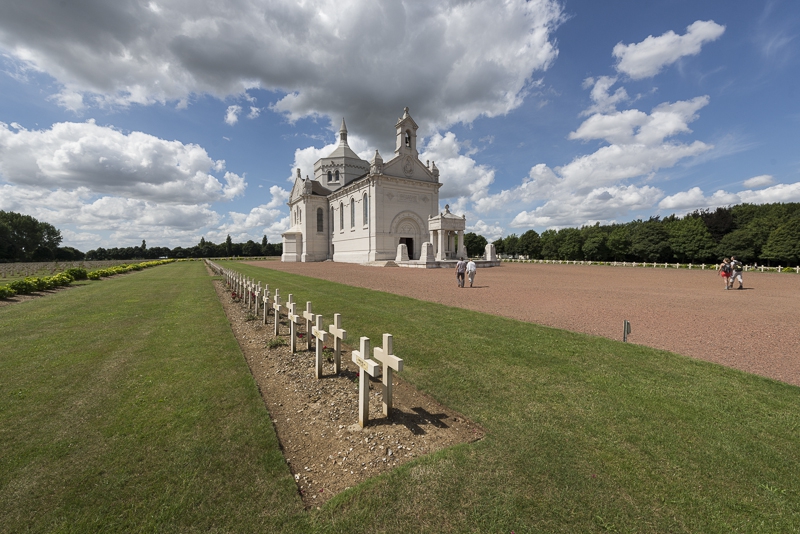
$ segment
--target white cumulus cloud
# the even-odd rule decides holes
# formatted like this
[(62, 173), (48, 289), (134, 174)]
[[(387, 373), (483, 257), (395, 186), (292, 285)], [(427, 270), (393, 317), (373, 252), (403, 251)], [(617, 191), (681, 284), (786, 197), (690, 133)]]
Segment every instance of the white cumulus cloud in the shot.
[[(243, 95), (251, 88), (262, 88), (280, 95), (271, 108), (294, 120), (301, 117), (351, 117), (358, 132), (371, 139), (378, 139), (386, 122), (407, 104), (432, 128), (486, 116), (500, 116), (519, 106), (534, 84), (534, 73), (546, 70), (558, 56), (553, 32), (565, 20), (558, 0), (510, 0), (500, 3), (491, 0), (426, 2), (383, 0), (314, 0), (307, 2), (254, 0), (231, 5), (210, 0), (161, 0), (157, 3), (92, 0), (64, 3), (57, 0), (40, 0), (34, 18), (27, 2), (12, 2), (5, 5), (0, 20), (0, 49), (23, 68), (48, 74), (61, 85), (56, 101), (75, 112), (90, 104), (106, 106), (176, 102), (183, 107), (197, 94), (210, 94), (220, 98)], [(229, 112), (226, 119), (233, 123), (241, 111)]]
[(702, 21), (698, 20), (688, 26), (685, 35), (679, 35), (671, 30), (657, 37), (649, 36), (641, 42), (626, 45), (619, 42), (613, 49), (613, 56), (617, 59), (616, 70), (633, 79), (640, 79), (647, 78), (657, 75), (664, 67), (674, 63), (683, 57), (696, 55), (700, 52), (703, 45), (719, 38), (725, 32), (725, 27), (712, 21)]
[(760, 175), (748, 179), (743, 182), (743, 185), (747, 188), (760, 188), (764, 187), (769, 186), (775, 183), (774, 177), (770, 175)]

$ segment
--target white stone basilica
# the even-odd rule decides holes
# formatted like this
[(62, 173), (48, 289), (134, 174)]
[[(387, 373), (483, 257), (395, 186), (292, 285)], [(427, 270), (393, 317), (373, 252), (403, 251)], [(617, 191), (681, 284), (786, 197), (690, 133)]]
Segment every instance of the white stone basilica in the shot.
[(339, 146), (328, 156), (314, 163), (314, 177), (303, 179), (299, 168), (289, 200), (292, 227), (283, 234), (283, 262), (312, 262), (329, 260), (365, 264), (385, 264), (391, 262), (410, 267), (439, 267), (444, 262), (467, 256), (464, 244), (465, 217), (452, 214), (446, 206), (445, 212), (439, 213), (439, 172), (434, 163), (420, 162), (416, 144), (418, 127), (405, 108), (403, 116), (396, 124), (396, 147), (394, 157), (385, 163), (377, 150), (371, 162), (360, 159), (348, 145), (344, 118), (341, 125)]

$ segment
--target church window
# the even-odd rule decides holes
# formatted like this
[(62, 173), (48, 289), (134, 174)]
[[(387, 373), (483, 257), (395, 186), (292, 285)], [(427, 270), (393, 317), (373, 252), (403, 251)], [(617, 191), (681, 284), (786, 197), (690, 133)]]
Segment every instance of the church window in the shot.
[(340, 202), (340, 230), (344, 231), (344, 211), (343, 204), (344, 203)]
[(339, 172), (337, 169), (335, 172), (335, 181), (338, 182), (339, 180)]
[(355, 205), (354, 200), (352, 197), (350, 200), (350, 208), (351, 228), (355, 228)]
[(407, 130), (406, 129), (405, 136), (405, 146), (410, 148), (411, 146), (411, 136), (409, 131)]
[(321, 207), (317, 209), (317, 232), (323, 232), (324, 219), (324, 215)]
[(333, 172), (329, 171), (327, 173), (327, 179), (329, 183), (332, 179), (332, 173)]
[(369, 208), (368, 197), (367, 193), (364, 193), (363, 198), (363, 224), (364, 226), (368, 225), (369, 221)]

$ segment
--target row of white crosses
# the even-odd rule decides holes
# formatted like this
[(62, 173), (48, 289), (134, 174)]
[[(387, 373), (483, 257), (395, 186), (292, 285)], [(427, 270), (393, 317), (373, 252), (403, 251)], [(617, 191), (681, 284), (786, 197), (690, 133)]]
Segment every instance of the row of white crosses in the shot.
[[(358, 413), (359, 423), (362, 428), (369, 422), (369, 377), (382, 377), (382, 406), (384, 415), (389, 416), (392, 408), (393, 372), (403, 370), (403, 360), (393, 354), (393, 336), (385, 332), (382, 347), (374, 348), (372, 360), (369, 356), (370, 350), (370, 338), (361, 336), (359, 350), (352, 350), (352, 360), (362, 372), (359, 372), (359, 406)], [(305, 330), (307, 338), (306, 348), (310, 350), (312, 336), (315, 340), (315, 375), (318, 380), (323, 377), (322, 350), (324, 345), (331, 337), (334, 347), (334, 374), (339, 374), (341, 370), (341, 343), (347, 339), (347, 331), (342, 328), (342, 319), (339, 313), (334, 314), (334, 324), (329, 325), (327, 332), (323, 326), (323, 316), (314, 314), (311, 301), (306, 302), (306, 310), (301, 314), (297, 312), (297, 304), (294, 300), (293, 295), (289, 293), (285, 308), (290, 327), (290, 348), (292, 353), (297, 351), (297, 326), (305, 320)], [(281, 312), (284, 308), (278, 288), (271, 296), (268, 283), (264, 288), (262, 293), (260, 281), (256, 286), (253, 280), (244, 277), (238, 273), (212, 264), (214, 268), (222, 272), (229, 286), (238, 292), (246, 290), (247, 298), (246, 304), (249, 310), (251, 297), (257, 314), (260, 300), (263, 306), (263, 323), (267, 324), (268, 309), (273, 309), (274, 336), (279, 335), (279, 327)]]

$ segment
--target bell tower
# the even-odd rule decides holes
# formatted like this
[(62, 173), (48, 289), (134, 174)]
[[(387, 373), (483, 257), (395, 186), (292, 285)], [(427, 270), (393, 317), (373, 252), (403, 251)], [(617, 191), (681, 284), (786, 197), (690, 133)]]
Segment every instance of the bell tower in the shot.
[(409, 108), (405, 106), (403, 117), (399, 119), (396, 125), (396, 146), (395, 155), (400, 156), (409, 155), (417, 158), (418, 154), (416, 146), (416, 142), (417, 138), (416, 133), (418, 126), (414, 121), (409, 114)]

